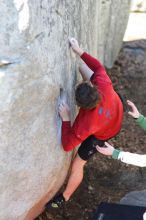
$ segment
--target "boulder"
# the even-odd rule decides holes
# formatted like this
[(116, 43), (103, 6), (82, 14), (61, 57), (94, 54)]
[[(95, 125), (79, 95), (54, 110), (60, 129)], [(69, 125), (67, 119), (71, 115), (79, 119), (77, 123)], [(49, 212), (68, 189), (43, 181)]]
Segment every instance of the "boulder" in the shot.
[(146, 190), (141, 190), (143, 191), (134, 191), (127, 194), (121, 199), (120, 203), (123, 204), (129, 205), (142, 206), (146, 207)]

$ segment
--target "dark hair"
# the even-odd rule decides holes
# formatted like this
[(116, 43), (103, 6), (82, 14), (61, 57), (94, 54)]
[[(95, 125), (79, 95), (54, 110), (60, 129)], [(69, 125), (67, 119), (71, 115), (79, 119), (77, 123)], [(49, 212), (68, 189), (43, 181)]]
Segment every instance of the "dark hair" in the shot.
[(75, 92), (75, 96), (76, 102), (78, 106), (86, 109), (91, 109), (95, 107), (96, 107), (97, 104), (100, 100), (101, 99), (99, 94), (98, 93), (97, 88), (94, 86), (89, 82), (84, 82), (80, 83), (77, 87)]

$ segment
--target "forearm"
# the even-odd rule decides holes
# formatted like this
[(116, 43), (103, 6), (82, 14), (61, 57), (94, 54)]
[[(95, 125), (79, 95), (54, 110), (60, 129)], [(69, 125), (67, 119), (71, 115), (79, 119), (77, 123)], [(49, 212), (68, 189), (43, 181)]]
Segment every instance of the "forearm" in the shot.
[(82, 141), (78, 138), (77, 137), (74, 132), (71, 126), (71, 125), (70, 121), (66, 122), (62, 122), (62, 135), (61, 140), (62, 138), (62, 143), (64, 151), (70, 151), (80, 144), (81, 142)]
[(86, 64), (82, 64), (79, 68), (79, 71), (84, 81), (90, 81), (92, 74), (93, 76), (93, 72)]
[(142, 128), (146, 131), (146, 118), (142, 115), (141, 114), (137, 120), (136, 118), (136, 123)]
[(79, 48), (74, 49), (74, 51), (77, 55), (81, 56), (84, 52), (82, 49), (78, 47)]
[(88, 54), (89, 53), (84, 52), (81, 56), (81, 58), (92, 71), (95, 72), (99, 70), (100, 69), (104, 69), (103, 65), (95, 58)]
[(97, 68), (102, 67), (103, 69), (103, 67), (99, 61), (90, 55), (84, 52), (79, 46), (78, 41), (74, 38), (69, 38), (70, 45), (75, 53), (79, 55), (88, 66), (94, 73), (97, 69)]
[(121, 162), (125, 162), (124, 163), (133, 165), (141, 167), (145, 167), (146, 165), (146, 155), (141, 155), (133, 153), (120, 151), (121, 150), (114, 150), (113, 155), (112, 153), (112, 158), (120, 160)]

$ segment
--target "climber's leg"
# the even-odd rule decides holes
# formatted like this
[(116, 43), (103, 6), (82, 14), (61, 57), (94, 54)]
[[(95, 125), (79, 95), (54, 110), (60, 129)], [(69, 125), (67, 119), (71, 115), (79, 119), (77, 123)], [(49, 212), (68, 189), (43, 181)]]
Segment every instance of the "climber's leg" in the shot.
[(83, 141), (78, 150), (78, 153), (74, 160), (72, 165), (71, 174), (69, 178), (67, 186), (64, 192), (63, 191), (63, 196), (65, 199), (65, 201), (67, 201), (69, 200), (71, 196), (80, 184), (82, 182), (83, 176), (83, 172), (84, 166), (89, 159), (96, 153), (97, 153), (96, 145), (98, 145), (103, 148), (105, 140), (100, 140), (95, 137), (95, 136), (92, 135)]
[(63, 191), (63, 196), (65, 199), (65, 201), (68, 201), (71, 196), (80, 184), (82, 182), (83, 176), (83, 172), (84, 166), (89, 159), (96, 153), (97, 153), (96, 145), (99, 145), (100, 147), (104, 146), (104, 140), (100, 140), (95, 137), (95, 136), (92, 135), (83, 141), (78, 150), (78, 153), (74, 160), (72, 165), (71, 174), (69, 178), (67, 186), (64, 192)]
[(61, 204), (65, 202), (65, 200), (63, 196), (63, 194), (60, 194), (56, 196), (45, 205), (46, 209), (53, 208), (58, 208), (62, 205)]
[(81, 64), (79, 67), (79, 71), (82, 76), (82, 77), (84, 81), (88, 80), (88, 82), (93, 74), (93, 71), (84, 63), (85, 64)]
[(56, 196), (50, 201), (46, 204), (46, 208), (50, 208), (51, 207), (56, 208), (60, 207), (62, 203), (69, 200), (70, 197), (77, 188), (81, 182), (83, 178), (83, 168), (86, 163), (87, 162), (83, 160), (77, 155), (74, 160), (72, 165), (71, 172), (66, 189), (65, 190), (63, 193)]
[(72, 165), (71, 172), (67, 185), (65, 191), (57, 196), (56, 196), (50, 201), (46, 204), (46, 206), (47, 208), (52, 207), (57, 208), (64, 202), (69, 200), (71, 196), (78, 187), (82, 181), (83, 177), (83, 172), (84, 166), (89, 159), (96, 153), (97, 153), (96, 146), (96, 145), (103, 146), (105, 141), (103, 140), (99, 140), (95, 137), (92, 135), (87, 138), (87, 139), (83, 141), (78, 150), (78, 153), (73, 161)]
[(84, 165), (85, 165), (87, 161), (81, 159), (79, 155), (77, 153), (77, 155), (74, 160), (73, 162), (70, 176), (65, 190), (63, 193), (63, 198), (64, 196), (66, 202), (67, 201), (69, 200), (71, 196), (78, 187), (82, 181), (83, 177), (83, 173)]

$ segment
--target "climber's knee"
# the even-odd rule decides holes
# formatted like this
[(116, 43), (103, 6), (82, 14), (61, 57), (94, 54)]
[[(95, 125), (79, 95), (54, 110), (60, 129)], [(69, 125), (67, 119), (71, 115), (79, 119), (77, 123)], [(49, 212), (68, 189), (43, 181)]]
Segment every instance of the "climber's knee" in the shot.
[(85, 165), (87, 161), (81, 159), (79, 155), (77, 154), (72, 164), (72, 172), (76, 171), (76, 169), (79, 173), (79, 170), (83, 170), (84, 166)]

